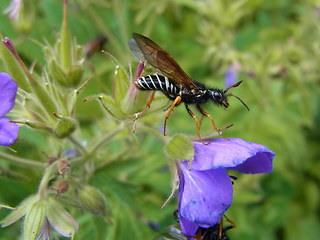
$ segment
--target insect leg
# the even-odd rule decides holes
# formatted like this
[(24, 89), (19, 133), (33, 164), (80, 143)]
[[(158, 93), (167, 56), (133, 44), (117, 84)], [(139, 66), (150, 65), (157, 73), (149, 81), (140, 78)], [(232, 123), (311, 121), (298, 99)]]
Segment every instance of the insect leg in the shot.
[(180, 104), (181, 100), (181, 97), (179, 96), (177, 96), (174, 101), (169, 110), (166, 116), (164, 124), (164, 135), (165, 137), (166, 127), (167, 120), (170, 114), (175, 106)]
[[(186, 104), (185, 103), (186, 109), (191, 116), (195, 121), (196, 122), (197, 134), (199, 138), (199, 139), (202, 143), (202, 144), (207, 145), (211, 142), (207, 143), (204, 143), (200, 135), (200, 131), (198, 121), (196, 117), (191, 110), (190, 110), (188, 105)], [(190, 165), (190, 169), (191, 171), (191, 167)]]
[[(222, 236), (222, 232), (224, 231), (224, 232), (231, 229), (236, 228), (236, 224), (225, 215), (221, 218), (219, 226), (219, 240)], [(225, 217), (228, 223), (229, 222), (231, 225), (232, 223), (232, 226), (228, 226), (224, 228), (223, 227), (223, 217)]]
[(139, 114), (134, 120), (135, 121), (143, 115), (150, 106), (154, 98), (155, 92), (157, 91), (153, 91), (153, 92), (146, 106), (143, 110), (143, 112), (142, 110)]
[(218, 134), (221, 138), (225, 139), (227, 138), (224, 138), (221, 134), (219, 130), (216, 126), (211, 116), (202, 108), (201, 107), (201, 106), (197, 104), (197, 107), (198, 109), (202, 114), (210, 119), (212, 123), (214, 128)]

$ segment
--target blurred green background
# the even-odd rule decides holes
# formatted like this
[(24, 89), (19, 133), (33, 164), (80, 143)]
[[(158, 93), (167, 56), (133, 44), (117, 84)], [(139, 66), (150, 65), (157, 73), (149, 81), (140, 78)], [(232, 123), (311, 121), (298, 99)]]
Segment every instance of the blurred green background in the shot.
[[(227, 233), (231, 239), (319, 239), (320, 229), (319, 187), (320, 183), (320, 107), (320, 2), (315, 0), (211, 0), (166, 0), (162, 1), (148, 0), (93, 0), (69, 0), (68, 18), (72, 34), (79, 44), (86, 44), (102, 34), (108, 39), (103, 48), (116, 59), (116, 64), (110, 57), (98, 52), (87, 60), (85, 74), (94, 78), (82, 94), (84, 98), (90, 94), (106, 93), (111, 94), (115, 68), (118, 63), (128, 72), (135, 74), (136, 63), (126, 44), (132, 32), (138, 32), (151, 38), (173, 56), (189, 76), (211, 87), (224, 88), (225, 71), (235, 62), (240, 63), (239, 79), (245, 82), (232, 91), (250, 107), (250, 113), (235, 99), (230, 99), (230, 106), (226, 111), (209, 103), (205, 108), (213, 117), (218, 127), (235, 124), (224, 134), (228, 137), (238, 137), (265, 145), (275, 152), (274, 169), (271, 174), (257, 175), (240, 175), (234, 186), (234, 202), (226, 215), (238, 225)], [(113, 213), (114, 226), (107, 226), (103, 220), (86, 214), (74, 214), (80, 225), (76, 239), (151, 239), (165, 230), (166, 226), (176, 223), (172, 215), (178, 204), (175, 199), (163, 210), (159, 209), (169, 194), (171, 177), (163, 143), (151, 135), (139, 136), (140, 140), (131, 147), (133, 152), (95, 172), (88, 180), (93, 185), (100, 189), (110, 200)], [(24, 2), (24, 13), (19, 20), (10, 20), (6, 14), (0, 14), (0, 33), (11, 38), (27, 66), (36, 61), (35, 71), (40, 71), (46, 60), (41, 46), (46, 40), (51, 44), (55, 43), (62, 22), (63, 0), (29, 0)], [(27, 196), (36, 192), (42, 172), (35, 169), (22, 169), (0, 160), (0, 202), (15, 206)], [(52, 156), (60, 150), (58, 140), (49, 140), (46, 134), (23, 127), (19, 135), (23, 140), (18, 149), (20, 154), (34, 160), (45, 161), (44, 153)], [(79, 102), (77, 111), (82, 139), (87, 139), (113, 126), (105, 125), (103, 113), (96, 102), (84, 104)], [(182, 133), (196, 136), (195, 123), (183, 107), (178, 107), (168, 121), (168, 134)], [(20, 229), (19, 223), (0, 230), (1, 239), (16, 239)], [(161, 111), (150, 115), (144, 119), (158, 129), (162, 127), (165, 112)], [(105, 149), (112, 154), (121, 151), (121, 147), (126, 143), (114, 141)], [(207, 118), (202, 125), (203, 134), (212, 128)], [(0, 0), (1, 13), (9, 4), (9, 0)], [(7, 168), (17, 173), (17, 177), (6, 174)], [(4, 65), (0, 61), (0, 71), (6, 71)], [(0, 218), (8, 213), (4, 210), (0, 210)], [(154, 225), (154, 230), (148, 225)]]

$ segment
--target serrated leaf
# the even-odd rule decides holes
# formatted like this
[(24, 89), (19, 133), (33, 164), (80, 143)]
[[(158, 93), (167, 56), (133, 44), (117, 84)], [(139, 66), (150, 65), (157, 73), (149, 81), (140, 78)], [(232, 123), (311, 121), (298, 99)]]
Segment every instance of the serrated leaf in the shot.
[(190, 140), (186, 137), (182, 135), (175, 135), (166, 146), (166, 151), (170, 158), (178, 160), (189, 160), (193, 159), (194, 155), (194, 149), (192, 144)]

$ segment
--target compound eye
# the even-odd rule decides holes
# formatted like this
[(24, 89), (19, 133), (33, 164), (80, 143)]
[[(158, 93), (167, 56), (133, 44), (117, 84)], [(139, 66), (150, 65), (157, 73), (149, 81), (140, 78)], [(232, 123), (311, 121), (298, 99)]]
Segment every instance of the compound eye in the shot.
[(214, 93), (214, 98), (218, 100), (220, 100), (222, 98), (221, 93), (217, 92)]

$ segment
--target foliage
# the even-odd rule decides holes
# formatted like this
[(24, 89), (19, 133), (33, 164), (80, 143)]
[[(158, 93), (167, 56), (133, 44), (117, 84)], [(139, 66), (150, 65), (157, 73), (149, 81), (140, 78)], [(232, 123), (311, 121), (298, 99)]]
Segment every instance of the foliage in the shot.
[[(137, 65), (126, 44), (133, 31), (148, 36), (169, 52), (189, 75), (211, 87), (215, 86), (223, 88), (225, 71), (236, 61), (241, 67), (238, 77), (245, 82), (231, 91), (241, 98), (250, 108), (250, 113), (237, 101), (231, 99), (229, 108), (225, 111), (211, 104), (205, 106), (206, 111), (212, 114), (218, 127), (235, 124), (223, 134), (227, 137), (240, 137), (248, 141), (264, 144), (276, 153), (273, 173), (266, 175), (243, 175), (234, 183), (234, 201), (226, 216), (237, 224), (237, 229), (227, 231), (230, 239), (315, 239), (320, 235), (319, 203), (320, 167), (319, 161), (320, 121), (319, 103), (320, 99), (319, 72), (320, 60), (320, 5), (317, 1), (219, 0), (214, 1), (170, 0), (160, 1), (98, 0), (92, 1), (78, 0), (68, 1), (68, 27), (61, 29), (63, 16), (63, 1), (52, 0), (34, 1), (24, 5), (20, 19), (10, 19), (4, 14), (0, 15), (0, 30), (2, 35), (11, 38), (17, 51), (34, 79), (41, 84), (31, 90), (26, 87), (18, 92), (19, 96), (15, 107), (9, 116), (23, 124), (19, 134), (19, 140), (9, 149), (1, 146), (0, 159), (1, 186), (0, 193), (0, 203), (16, 206), (25, 199), (36, 193), (39, 183), (43, 183), (50, 163), (56, 160), (58, 166), (64, 159), (70, 162), (70, 173), (52, 174), (45, 181), (47, 187), (56, 188), (65, 177), (69, 183), (69, 190), (56, 198), (79, 223), (76, 239), (150, 239), (165, 231), (165, 227), (177, 223), (172, 215), (177, 206), (177, 200), (171, 200), (164, 209), (160, 209), (170, 193), (171, 175), (169, 169), (172, 164), (165, 153), (165, 146), (176, 133), (197, 137), (194, 122), (182, 106), (177, 108), (168, 120), (167, 138), (160, 131), (169, 101), (159, 93), (147, 113), (136, 122), (136, 133), (132, 134), (133, 124), (127, 90)], [(108, 54), (96, 52), (90, 57), (85, 57), (82, 46), (100, 35), (104, 35), (107, 40), (103, 48)], [(18, 79), (26, 78), (22, 69), (18, 66), (6, 63), (2, 54), (0, 72), (9, 72), (21, 88)], [(78, 198), (87, 186), (99, 200), (99, 206), (83, 206)], [(2, 239), (17, 239), (19, 225), (14, 225), (0, 230)], [(209, 120), (205, 119), (201, 127), (201, 136), (212, 135), (214, 131)], [(148, 94), (140, 95), (134, 107), (141, 111), (145, 105)], [(0, 4), (1, 13), (9, 4), (9, 0), (3, 0)], [(62, 54), (66, 41), (72, 52), (66, 55)], [(0, 212), (1, 219), (8, 215), (8, 211), (3, 208)], [(71, 157), (65, 151), (77, 151), (77, 157)], [(82, 85), (91, 75), (92, 79), (86, 85)], [(98, 101), (82, 102), (87, 98)], [(36, 94), (30, 98), (29, 90)], [(31, 113), (40, 113), (37, 118)], [(48, 195), (57, 193), (52, 190)], [(91, 199), (85, 201), (90, 205)], [(55, 116), (51, 113), (58, 110)]]

